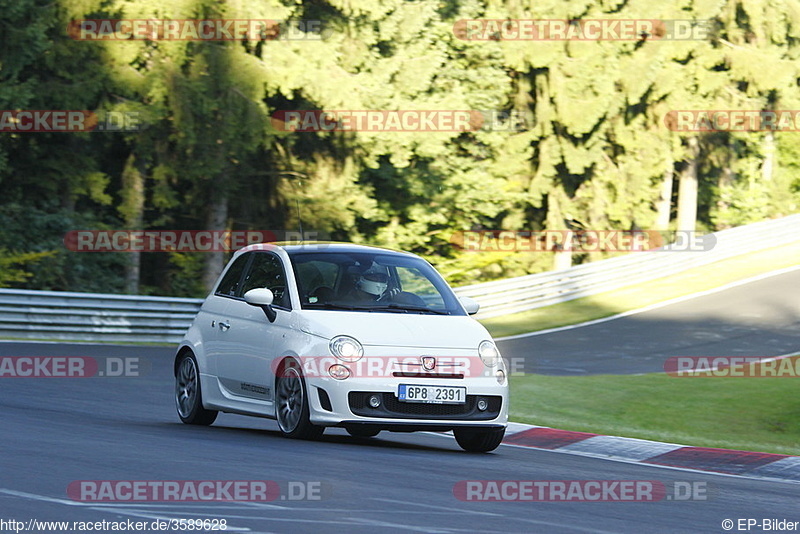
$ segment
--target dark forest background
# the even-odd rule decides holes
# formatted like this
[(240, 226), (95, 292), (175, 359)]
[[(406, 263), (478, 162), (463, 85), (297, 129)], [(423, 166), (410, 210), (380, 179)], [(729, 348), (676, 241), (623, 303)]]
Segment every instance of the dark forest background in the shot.
[[(75, 229), (297, 229), (299, 209), (304, 227), (342, 240), (408, 250), (424, 255), (456, 285), (553, 269), (552, 253), (462, 253), (449, 237), (460, 230), (669, 229), (711, 231), (797, 212), (800, 201), (800, 134), (793, 132), (673, 132), (663, 121), (671, 109), (800, 110), (800, 4), (787, 0), (684, 0), (410, 1), (394, 0), (234, 1), (186, 0), (1, 0), (0, 7), (0, 110), (55, 109), (137, 113), (143, 124), (136, 132), (0, 133), (0, 286), (40, 289), (201, 296), (228, 258), (224, 253), (75, 253), (64, 248), (63, 235)], [(696, 20), (708, 25), (708, 37), (694, 40), (576, 41), (464, 41), (453, 34), (455, 22), (473, 18), (595, 19), (599, 18)], [(276, 111), (296, 109), (421, 109), (492, 110), (522, 118), (510, 127), (469, 132), (286, 132), (274, 129), (269, 117)], [(304, 20), (321, 21), (322, 33), (272, 39), (210, 42), (133, 40), (79, 41), (67, 35), (71, 20), (98, 19), (272, 19), (294, 24)], [(573, 256), (574, 263), (600, 259), (601, 253)]]

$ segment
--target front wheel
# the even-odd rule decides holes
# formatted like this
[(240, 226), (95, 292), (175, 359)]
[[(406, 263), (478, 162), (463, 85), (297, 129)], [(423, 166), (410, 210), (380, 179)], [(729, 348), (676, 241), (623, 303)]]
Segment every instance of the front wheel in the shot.
[(493, 429), (455, 429), (454, 433), (456, 441), (465, 451), (472, 452), (489, 452), (497, 448), (503, 440), (505, 428)]
[(324, 427), (311, 424), (309, 417), (309, 405), (307, 391), (301, 372), (294, 362), (290, 361), (284, 367), (277, 380), (275, 402), (276, 400), (276, 418), (281, 432), (285, 437), (300, 439), (317, 439), (324, 433)]
[(191, 353), (186, 353), (180, 360), (177, 367), (175, 381), (175, 395), (177, 412), (182, 422), (186, 424), (201, 425), (207, 426), (212, 424), (218, 415), (218, 411), (208, 410), (203, 407), (198, 367), (196, 360)]

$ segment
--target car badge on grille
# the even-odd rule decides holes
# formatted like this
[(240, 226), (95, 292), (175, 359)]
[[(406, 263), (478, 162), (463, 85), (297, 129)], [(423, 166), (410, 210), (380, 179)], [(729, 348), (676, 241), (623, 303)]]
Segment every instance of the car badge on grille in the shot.
[(435, 357), (429, 356), (423, 356), (422, 358), (421, 356), (422, 364), (423, 368), (428, 371), (434, 370), (436, 363)]

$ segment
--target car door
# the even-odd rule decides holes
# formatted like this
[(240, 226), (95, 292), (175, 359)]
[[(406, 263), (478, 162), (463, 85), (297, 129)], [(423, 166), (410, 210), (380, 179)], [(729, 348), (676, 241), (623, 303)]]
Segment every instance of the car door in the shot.
[[(280, 258), (271, 251), (252, 252), (253, 259), (248, 265), (236, 294), (226, 309), (226, 320), (230, 325), (225, 334), (225, 346), (217, 361), (218, 374), (223, 387), (229, 394), (249, 399), (271, 402), (273, 398), (273, 384), (271, 363), (276, 351), (276, 345), (282, 337), (283, 330), (287, 327), (291, 306), (285, 270)], [(266, 288), (271, 290), (274, 296), (273, 307), (278, 315), (275, 322), (270, 322), (261, 308), (247, 304), (242, 296), (253, 288)]]
[(229, 340), (227, 333), (229, 327), (228, 308), (240, 292), (240, 287), (247, 265), (252, 259), (253, 254), (242, 254), (231, 263), (212, 293), (205, 301), (197, 317), (196, 322), (200, 329), (207, 366), (206, 372), (218, 377), (218, 362), (221, 352), (227, 351), (226, 345)]

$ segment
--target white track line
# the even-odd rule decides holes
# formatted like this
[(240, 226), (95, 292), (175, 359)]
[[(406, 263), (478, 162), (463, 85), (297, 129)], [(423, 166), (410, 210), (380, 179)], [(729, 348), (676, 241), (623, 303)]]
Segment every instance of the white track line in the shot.
[(800, 264), (782, 269), (765, 273), (731, 283), (715, 288), (671, 299), (637, 309), (628, 311), (607, 317), (576, 324), (563, 326), (539, 331), (503, 337), (495, 338), (496, 341), (501, 341), (510, 340), (541, 335), (573, 329), (598, 324), (657, 309), (682, 302), (734, 288), (739, 286), (795, 271), (800, 269)]

